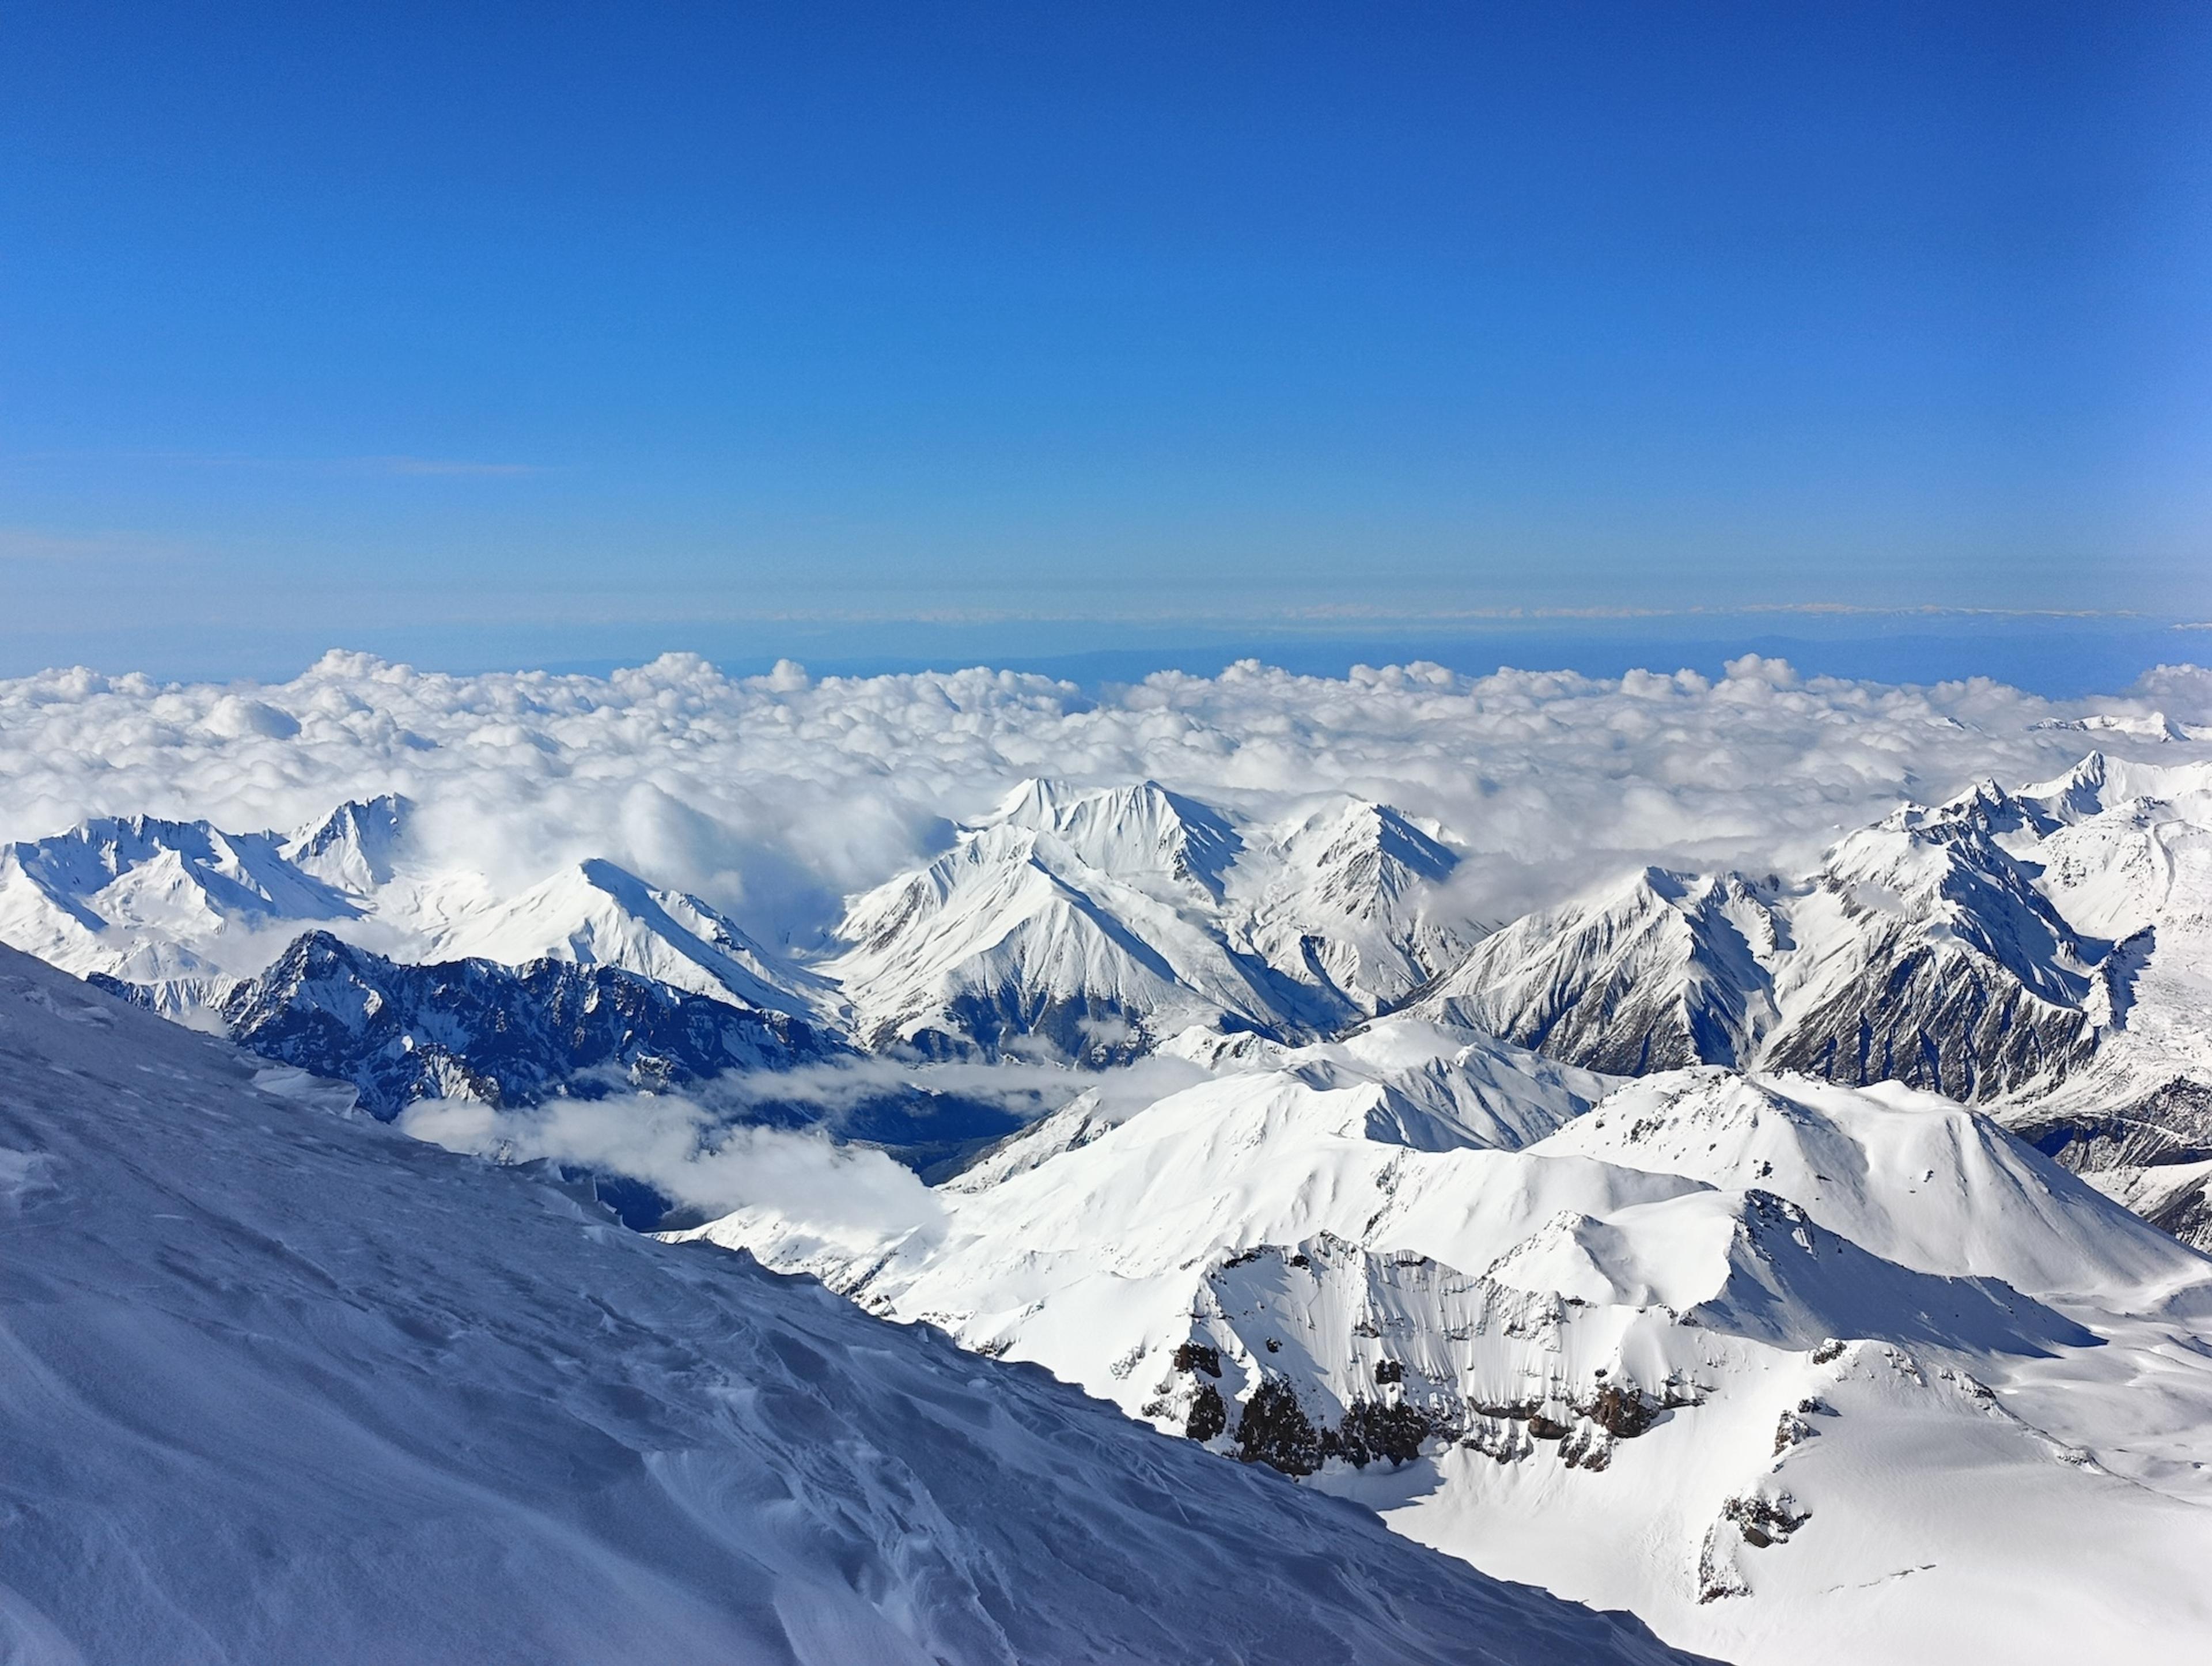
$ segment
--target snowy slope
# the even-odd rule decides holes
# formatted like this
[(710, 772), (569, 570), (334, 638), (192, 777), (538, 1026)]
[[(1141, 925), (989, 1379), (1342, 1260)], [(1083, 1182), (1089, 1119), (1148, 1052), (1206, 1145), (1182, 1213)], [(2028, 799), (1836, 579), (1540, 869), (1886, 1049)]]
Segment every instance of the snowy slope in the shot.
[(1674, 1641), (1747, 1662), (1941, 1657), (2074, 1660), (2121, 1648), (2185, 1651), (2212, 1624), (2196, 1564), (2212, 1547), (2212, 1485), (2188, 1455), (2212, 1418), (2212, 1266), (1971, 1112), (1924, 1093), (1695, 1069), (1633, 1082), (1533, 1143), (1492, 1141), (1493, 1124), (1405, 1116), (1385, 1081), (1262, 1046), (1226, 1073), (1113, 1119), (1064, 1112), (939, 1193), (943, 1214), (855, 1239), (763, 1204), (696, 1233), (817, 1274), (875, 1312), (937, 1323), (978, 1351), (1037, 1361), (1141, 1418), (1376, 1503), (1403, 1531), (1554, 1589), (1633, 1608)]
[(611, 862), (593, 858), (556, 874), (515, 898), (469, 914), (437, 932), (422, 950), (422, 959), (482, 958), (518, 967), (546, 958), (617, 968), (683, 991), (817, 1020), (836, 1006), (828, 982), (773, 955), (700, 899), (682, 892), (655, 888)]
[(813, 1286), (779, 1280), (735, 1257), (665, 1246), (622, 1231), (542, 1181), (487, 1168), (257, 1089), (252, 1061), (0, 950), (0, 1657), (21, 1666), (159, 1666), (167, 1662), (1656, 1662), (1670, 1657), (1635, 1627), (1485, 1577), (1387, 1533), (1367, 1514), (1158, 1437), (1037, 1372), (979, 1360), (927, 1332), (883, 1326)]

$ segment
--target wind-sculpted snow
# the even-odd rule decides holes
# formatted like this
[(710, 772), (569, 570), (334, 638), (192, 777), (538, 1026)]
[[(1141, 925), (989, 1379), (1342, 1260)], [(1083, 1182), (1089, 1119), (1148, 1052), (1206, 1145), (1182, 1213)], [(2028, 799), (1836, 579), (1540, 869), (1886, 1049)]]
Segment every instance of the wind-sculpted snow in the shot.
[(1865, 1092), (1808, 1079), (1693, 1068), (1620, 1085), (1586, 1111), (1546, 1110), (1542, 1060), (1461, 1031), (1487, 1081), (1488, 1108), (1463, 1116), (1407, 1090), (1452, 1057), (1443, 1026), (1395, 1017), (1340, 1043), (1295, 1049), (1249, 1037), (1183, 1048), (1224, 1073), (1138, 1109), (1076, 1102), (938, 1190), (930, 1216), (832, 1233), (764, 1199), (690, 1234), (815, 1274), (874, 1312), (938, 1324), (980, 1353), (1038, 1361), (1167, 1432), (1379, 1505), (1403, 1531), (1562, 1590), (1632, 1606), (1672, 1639), (1741, 1661), (1991, 1657), (2053, 1663), (2111, 1651), (2174, 1651), (2212, 1622), (2192, 1560), (2212, 1549), (2212, 1487), (2188, 1457), (2212, 1410), (2212, 1266), (1969, 1110), (1898, 1085)]
[(1036, 1371), (981, 1361), (927, 1332), (883, 1326), (820, 1290), (716, 1253), (669, 1248), (623, 1231), (542, 1180), (501, 1171), (257, 1091), (243, 1056), (0, 950), (0, 1439), (1, 1657), (24, 1666), (160, 1666), (171, 1662), (641, 1663), (680, 1660), (848, 1663), (1217, 1662), (1659, 1662), (1674, 1658), (1638, 1626), (1498, 1582), (1385, 1531), (1369, 1514), (1158, 1437)]

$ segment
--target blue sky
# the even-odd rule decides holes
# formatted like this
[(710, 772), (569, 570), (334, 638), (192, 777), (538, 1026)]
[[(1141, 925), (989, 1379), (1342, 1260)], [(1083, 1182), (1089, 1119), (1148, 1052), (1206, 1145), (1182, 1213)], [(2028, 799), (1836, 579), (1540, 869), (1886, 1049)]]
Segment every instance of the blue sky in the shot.
[(15, 8), (0, 58), (0, 659), (263, 666), (319, 641), (373, 642), (425, 657), (625, 654), (651, 644), (882, 654), (968, 630), (986, 655), (1205, 630), (1480, 629), (1498, 611), (1973, 606), (2212, 617), (2212, 9), (2191, 5), (1481, 6), (480, 5)]

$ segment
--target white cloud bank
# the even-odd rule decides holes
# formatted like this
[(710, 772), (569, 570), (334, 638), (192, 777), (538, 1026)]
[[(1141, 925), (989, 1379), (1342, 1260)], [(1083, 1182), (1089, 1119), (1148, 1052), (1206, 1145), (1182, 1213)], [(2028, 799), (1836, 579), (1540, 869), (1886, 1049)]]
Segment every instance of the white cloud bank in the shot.
[(1095, 785), (1149, 778), (1200, 796), (1265, 810), (1320, 792), (1350, 790), (1439, 818), (1475, 854), (1464, 879), (1481, 911), (1499, 918), (1639, 861), (1796, 867), (1842, 830), (1885, 813), (1900, 797), (1940, 798), (1984, 774), (2017, 781), (2057, 774), (2091, 745), (2146, 757), (2212, 755), (2203, 739), (2154, 739), (2149, 723), (2096, 729), (2037, 727), (2094, 714), (2167, 721), (2171, 733), (2212, 721), (2212, 672), (2162, 667), (2126, 696), (2058, 703), (1982, 680), (1917, 688), (1799, 677), (1785, 664), (1746, 657), (1721, 678), (1635, 672), (1619, 680), (1515, 671), (1474, 679), (1424, 664), (1316, 679), (1243, 663), (1212, 679), (1164, 672), (1102, 701), (1044, 678), (988, 671), (814, 680), (790, 665), (765, 678), (728, 678), (696, 657), (673, 655), (604, 678), (526, 672), (453, 678), (334, 652), (293, 682), (270, 686), (170, 685), (75, 669), (0, 683), (0, 837), (49, 835), (95, 812), (204, 817), (233, 830), (296, 824), (343, 798), (397, 789), (416, 800), (438, 859), (520, 888), (568, 860), (596, 854), (702, 895), (765, 934), (808, 934), (834, 917), (836, 899), (931, 854), (945, 842), (945, 821), (977, 815), (1021, 777), (1045, 774)]
[(939, 1200), (914, 1173), (874, 1149), (834, 1144), (828, 1137), (758, 1128), (725, 1128), (702, 1107), (675, 1096), (623, 1096), (599, 1100), (558, 1098), (527, 1110), (503, 1110), (473, 1100), (431, 1100), (411, 1104), (398, 1119), (398, 1128), (413, 1138), (507, 1164), (547, 1160), (644, 1181), (678, 1205), (716, 1217), (766, 1203), (803, 1218), (824, 1241), (870, 1242), (887, 1231), (933, 1231), (944, 1213)]

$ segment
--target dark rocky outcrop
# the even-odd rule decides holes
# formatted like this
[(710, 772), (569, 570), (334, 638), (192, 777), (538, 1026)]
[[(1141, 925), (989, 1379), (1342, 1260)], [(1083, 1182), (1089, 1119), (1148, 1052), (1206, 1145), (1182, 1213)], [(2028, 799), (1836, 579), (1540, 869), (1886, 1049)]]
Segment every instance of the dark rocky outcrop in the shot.
[[(687, 1085), (729, 1070), (781, 1069), (842, 1053), (841, 1044), (790, 1015), (685, 993), (622, 970), (544, 958), (516, 969), (479, 959), (420, 965), (398, 963), (319, 931), (301, 935), (266, 971), (232, 990), (216, 1012), (233, 1039), (262, 1055), (353, 1085), (370, 1113), (388, 1121), (416, 1099), (461, 1095), (498, 1105), (532, 1104), (557, 1093), (593, 1097), (617, 1086), (658, 1090)], [(115, 993), (132, 994), (131, 988), (100, 980)]]
[(1419, 1456), (1424, 1443), (1435, 1430), (1431, 1420), (1417, 1408), (1402, 1402), (1388, 1404), (1361, 1399), (1347, 1408), (1336, 1430), (1324, 1430), (1321, 1437), (1322, 1456), (1340, 1457), (1359, 1468), (1376, 1460), (1401, 1465)]
[(1222, 1376), (1222, 1368), (1218, 1350), (1212, 1345), (1187, 1341), (1178, 1346), (1172, 1361), (1172, 1367), (1176, 1371), (1192, 1374), (1200, 1373), (1218, 1379)]
[(1185, 1434), (1190, 1438), (1202, 1443), (1211, 1441), (1222, 1434), (1227, 1427), (1227, 1414), (1225, 1403), (1218, 1389), (1211, 1383), (1201, 1384), (1195, 1396), (1186, 1422)]
[[(618, 1091), (689, 1090), (729, 1073), (773, 1073), (856, 1056), (842, 1038), (782, 1012), (698, 995), (617, 968), (544, 958), (515, 968), (478, 958), (422, 965), (398, 963), (318, 930), (299, 937), (264, 973), (234, 988), (215, 1011), (233, 1039), (260, 1055), (353, 1085), (364, 1109), (386, 1121), (420, 1099), (459, 1097), (511, 1109), (559, 1097), (592, 1098)], [(948, 1099), (913, 1087), (892, 1086), (842, 1112), (836, 1128), (925, 1170), (1004, 1135), (1019, 1119), (1000, 1106)], [(796, 1128), (821, 1122), (819, 1105), (750, 1090), (731, 1120)], [(151, 990), (97, 976), (93, 982), (140, 1005), (153, 1005)]]
[(1310, 1474), (1319, 1468), (1324, 1456), (1321, 1437), (1291, 1386), (1279, 1378), (1264, 1378), (1243, 1407), (1236, 1433), (1239, 1457), (1245, 1462), (1261, 1462), (1292, 1477)]

